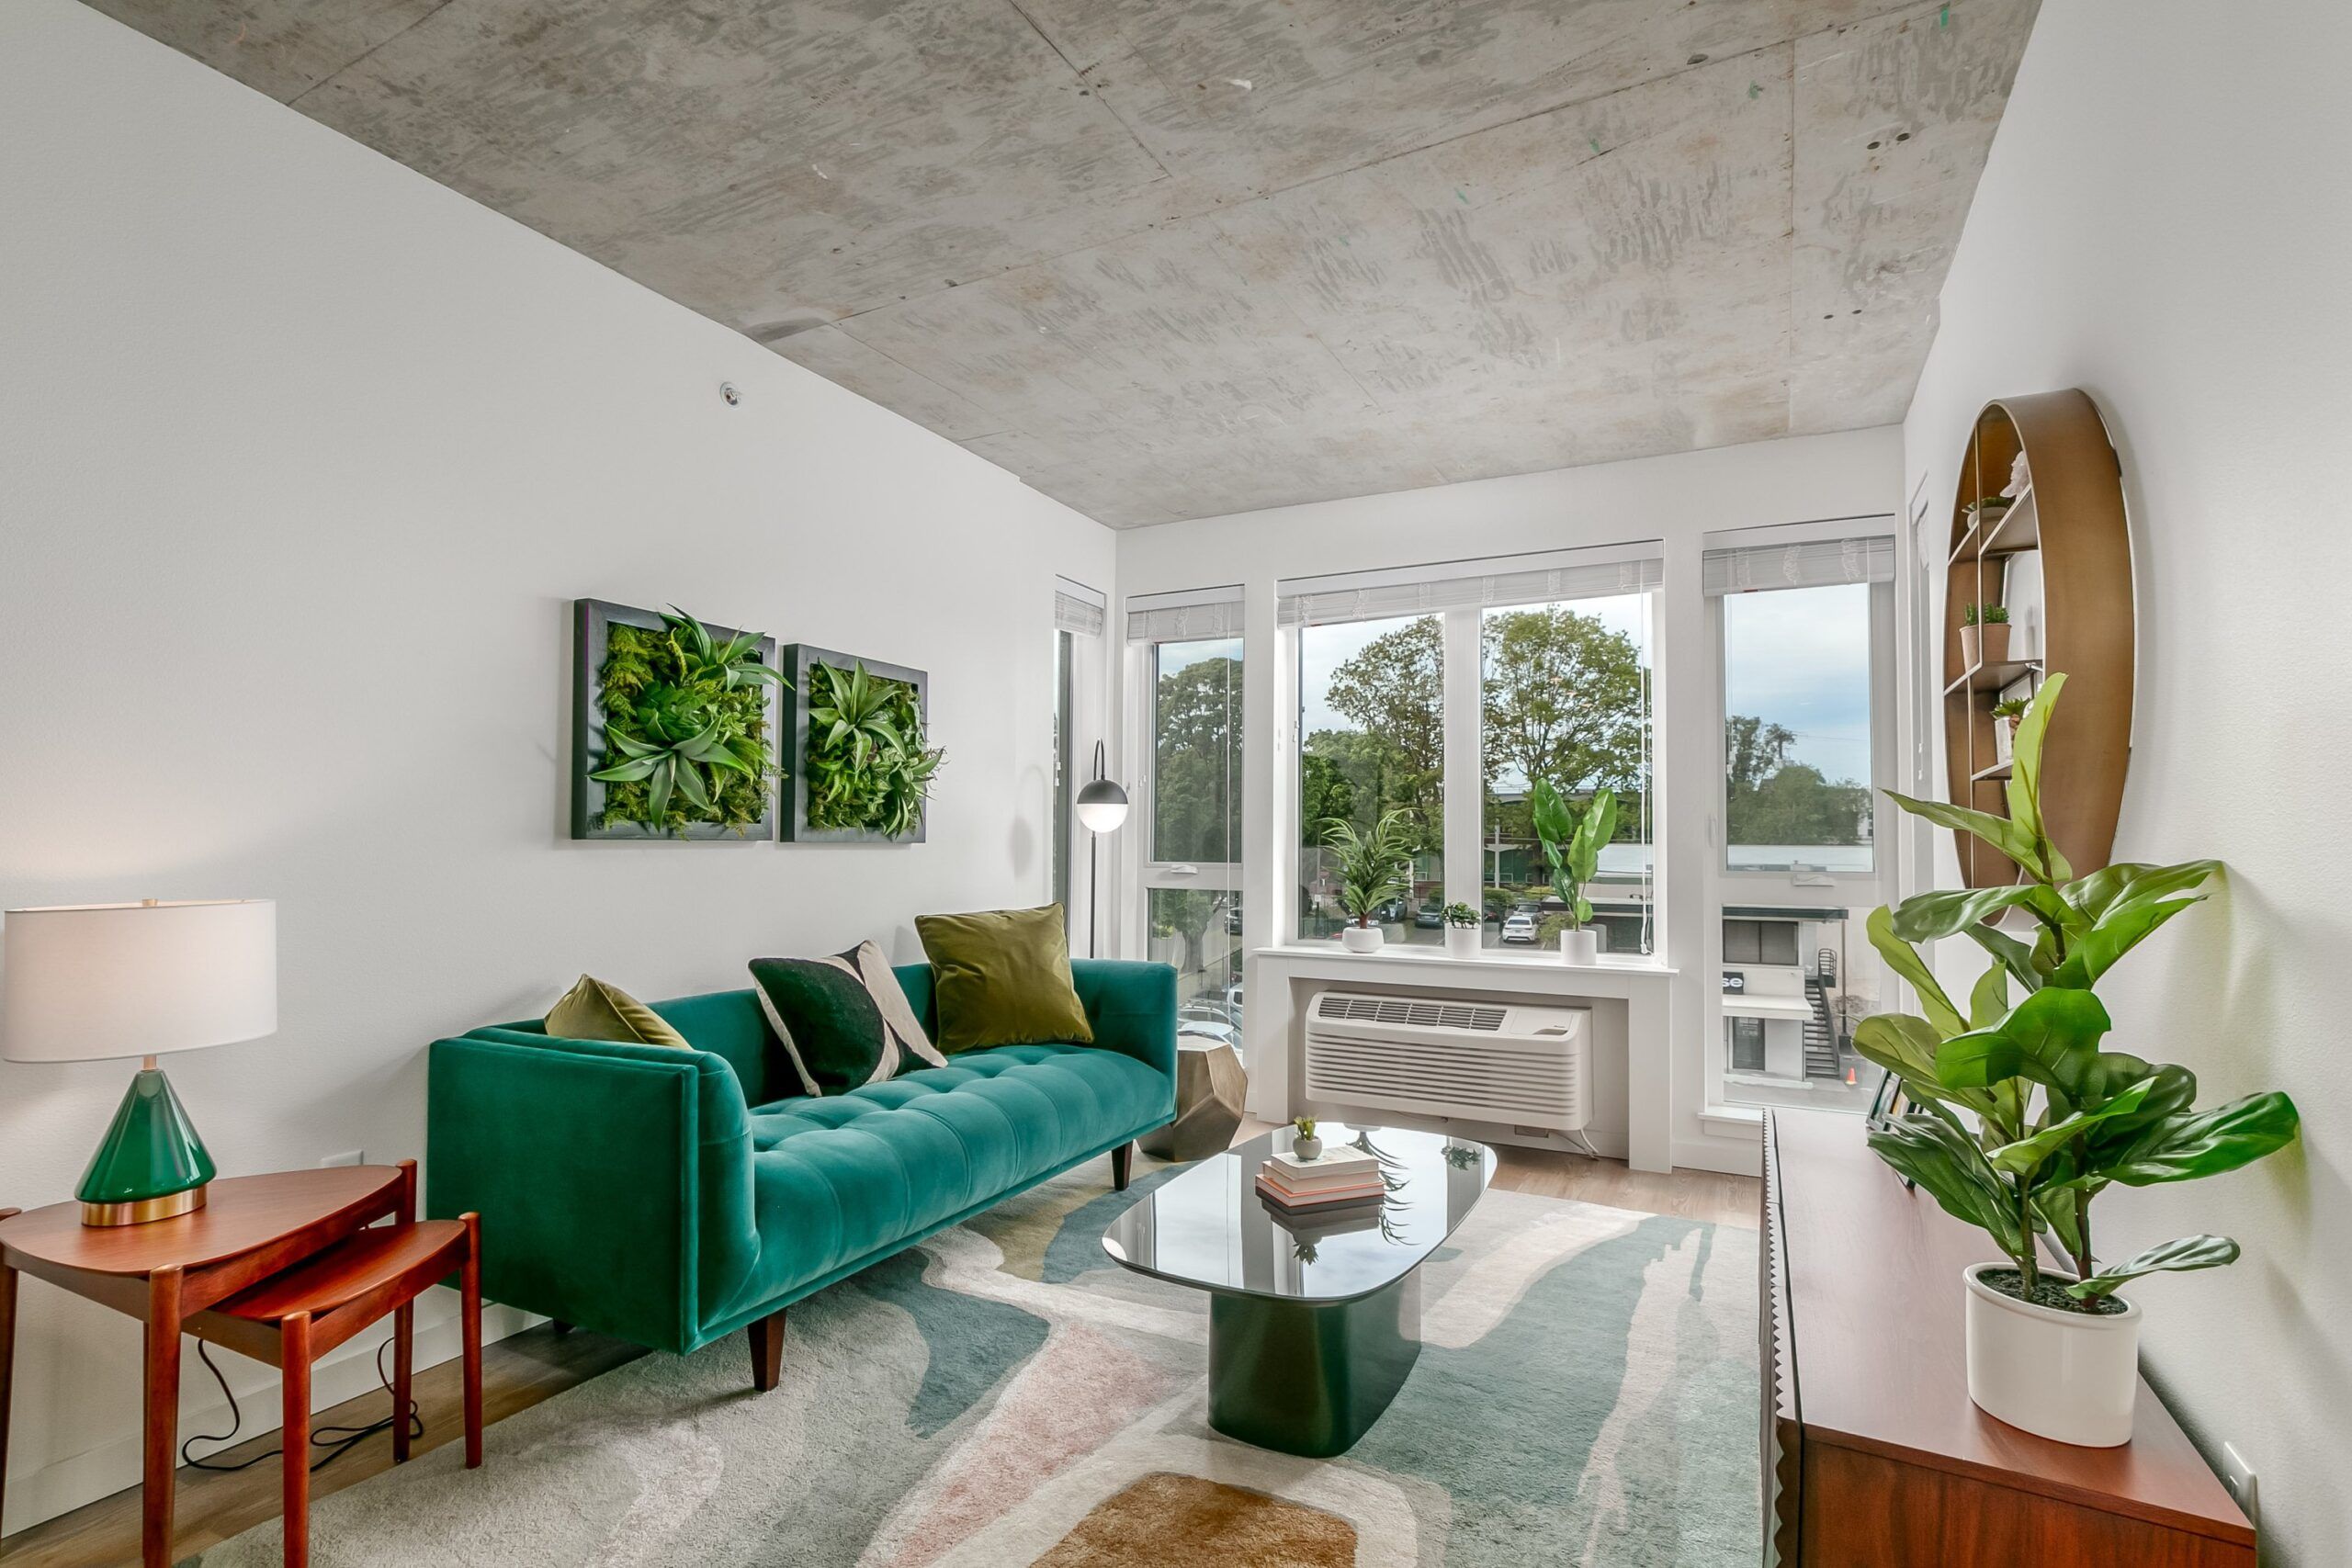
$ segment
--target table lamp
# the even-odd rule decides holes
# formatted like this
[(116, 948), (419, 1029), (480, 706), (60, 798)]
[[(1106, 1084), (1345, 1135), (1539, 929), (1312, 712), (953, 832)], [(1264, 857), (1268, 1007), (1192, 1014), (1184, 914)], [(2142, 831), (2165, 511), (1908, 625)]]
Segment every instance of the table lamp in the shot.
[(144, 1058), (77, 1189), (85, 1225), (133, 1225), (200, 1209), (216, 1167), (156, 1061), (161, 1055), (258, 1038), (277, 1032), (275, 904), (267, 900), (148, 902), (11, 909), (0, 921), (0, 1058), (23, 1063)]
[(1080, 821), (1090, 832), (1090, 926), (1089, 956), (1094, 956), (1099, 921), (1096, 908), (1096, 894), (1099, 884), (1099, 841), (1102, 837), (1115, 830), (1124, 823), (1129, 809), (1129, 797), (1122, 786), (1106, 777), (1104, 743), (1098, 740), (1094, 758), (1096, 777), (1083, 785), (1076, 795), (1075, 809)]

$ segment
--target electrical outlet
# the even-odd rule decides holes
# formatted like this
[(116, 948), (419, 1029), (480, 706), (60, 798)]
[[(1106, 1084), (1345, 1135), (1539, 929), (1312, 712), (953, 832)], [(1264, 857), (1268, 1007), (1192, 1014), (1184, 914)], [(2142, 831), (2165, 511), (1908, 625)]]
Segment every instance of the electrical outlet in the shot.
[(356, 1149), (334, 1154), (322, 1157), (319, 1163), (321, 1168), (358, 1166), (365, 1163), (364, 1150)]
[(2222, 1478), (2252, 1525), (2258, 1527), (2258, 1489), (2256, 1473), (2252, 1466), (2232, 1444), (2224, 1443), (2222, 1448)]

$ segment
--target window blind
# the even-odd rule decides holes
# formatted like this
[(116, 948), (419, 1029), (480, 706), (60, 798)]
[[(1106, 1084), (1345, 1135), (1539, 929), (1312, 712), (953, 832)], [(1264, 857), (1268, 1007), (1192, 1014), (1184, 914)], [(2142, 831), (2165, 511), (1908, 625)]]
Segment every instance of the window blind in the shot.
[(1283, 581), (1279, 585), (1278, 625), (1292, 626), (1418, 616), (1447, 611), (1547, 603), (1640, 592), (1658, 588), (1663, 581), (1662, 544), (1648, 542)]
[(1057, 577), (1054, 611), (1056, 630), (1089, 637), (1100, 637), (1103, 631), (1106, 615), (1105, 598), (1101, 592), (1067, 579)]
[(1244, 592), (1238, 584), (1214, 588), (1147, 595), (1132, 595), (1127, 598), (1127, 637), (1130, 642), (1170, 642), (1237, 637), (1244, 636)]
[(1894, 540), (1888, 535), (1708, 549), (1702, 558), (1702, 592), (1711, 596), (1757, 591), (1893, 581), (1894, 574)]

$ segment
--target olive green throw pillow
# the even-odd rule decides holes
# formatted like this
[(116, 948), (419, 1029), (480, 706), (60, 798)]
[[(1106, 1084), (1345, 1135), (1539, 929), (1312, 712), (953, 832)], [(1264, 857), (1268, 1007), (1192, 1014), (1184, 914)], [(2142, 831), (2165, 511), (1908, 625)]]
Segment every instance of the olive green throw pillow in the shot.
[(1075, 991), (1068, 954), (1063, 907), (1057, 903), (1039, 908), (917, 917), (916, 929), (934, 971), (938, 1045), (947, 1053), (1009, 1044), (1048, 1043), (1092, 1043), (1092, 1031)]
[(690, 1043), (652, 1010), (615, 987), (583, 975), (547, 1014), (543, 1022), (548, 1035), (558, 1038), (623, 1043), (692, 1049)]

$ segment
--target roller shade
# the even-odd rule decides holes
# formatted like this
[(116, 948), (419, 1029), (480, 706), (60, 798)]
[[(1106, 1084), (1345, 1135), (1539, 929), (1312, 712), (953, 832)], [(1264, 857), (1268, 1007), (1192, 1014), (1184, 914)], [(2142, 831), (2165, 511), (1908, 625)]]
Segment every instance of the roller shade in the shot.
[(1891, 536), (1865, 536), (1804, 542), (1708, 549), (1702, 559), (1702, 591), (1710, 596), (1747, 592), (1894, 581), (1895, 543)]
[(1131, 642), (1170, 642), (1237, 637), (1244, 636), (1244, 592), (1238, 584), (1214, 588), (1147, 595), (1134, 595), (1127, 598), (1127, 639)]
[(1288, 580), (1279, 583), (1278, 625), (1292, 626), (1409, 617), (1456, 610), (1541, 604), (1642, 592), (1658, 588), (1663, 581), (1662, 546), (1656, 540), (1595, 548), (1439, 563), (1422, 567)]
[(1103, 631), (1106, 615), (1105, 598), (1101, 592), (1058, 576), (1055, 581), (1055, 624), (1057, 630), (1088, 637), (1100, 637)]

